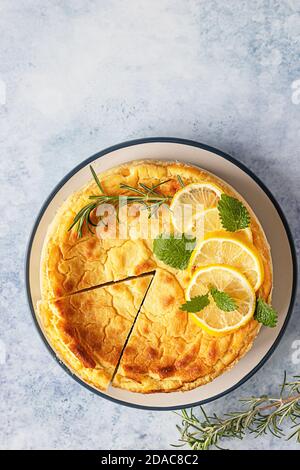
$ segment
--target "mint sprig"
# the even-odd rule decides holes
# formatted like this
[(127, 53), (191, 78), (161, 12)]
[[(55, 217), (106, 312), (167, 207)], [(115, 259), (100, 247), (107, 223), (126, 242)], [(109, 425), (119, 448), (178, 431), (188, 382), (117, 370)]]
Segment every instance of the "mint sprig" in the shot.
[(227, 312), (235, 310), (237, 307), (235, 300), (228, 294), (224, 292), (212, 287), (205, 295), (196, 296), (192, 298), (180, 307), (182, 311), (183, 310), (191, 313), (195, 313), (199, 312), (203, 309), (210, 304), (209, 294), (211, 295), (217, 306), (221, 310)]
[(248, 211), (241, 201), (235, 198), (223, 193), (219, 201), (217, 206), (222, 225), (224, 229), (228, 231), (233, 232), (247, 228), (250, 224), (250, 215)]
[(190, 313), (196, 313), (202, 310), (207, 306), (208, 306), (210, 302), (209, 298), (207, 292), (207, 294), (193, 297), (192, 299), (188, 301), (180, 307), (182, 311), (186, 311)]
[[(219, 309), (228, 312), (235, 310), (238, 307), (235, 301), (230, 295), (213, 287), (206, 293), (208, 294), (196, 296), (192, 298), (180, 307), (183, 311), (191, 313), (196, 313), (202, 310), (210, 304), (209, 293)], [(257, 300), (255, 313), (254, 318), (265, 326), (270, 327), (276, 327), (278, 318), (278, 314), (274, 308), (270, 305), (266, 303), (263, 299), (259, 298)]]
[(237, 307), (235, 300), (228, 294), (215, 288), (210, 288), (210, 293), (218, 308), (226, 312), (234, 311)]
[(196, 243), (196, 239), (187, 238), (184, 234), (180, 235), (180, 238), (175, 237), (173, 234), (160, 234), (153, 242), (153, 251), (156, 257), (167, 265), (177, 269), (183, 270), (187, 268), (191, 255)]
[(272, 327), (276, 327), (278, 318), (278, 314), (276, 310), (270, 305), (266, 303), (263, 299), (259, 298), (257, 300), (255, 314), (254, 313), (254, 318), (265, 326)]

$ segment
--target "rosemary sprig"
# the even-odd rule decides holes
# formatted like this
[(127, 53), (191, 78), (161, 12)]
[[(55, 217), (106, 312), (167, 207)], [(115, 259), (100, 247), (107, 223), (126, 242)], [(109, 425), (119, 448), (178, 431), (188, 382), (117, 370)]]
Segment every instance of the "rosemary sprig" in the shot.
[[(223, 439), (230, 438), (243, 439), (247, 432), (258, 437), (269, 432), (280, 439), (284, 437), (288, 440), (294, 437), (300, 444), (300, 376), (295, 376), (293, 381), (286, 382), (286, 374), (284, 374), (284, 381), (281, 387), (281, 391), (280, 396), (275, 398), (266, 396), (248, 398), (240, 400), (244, 405), (244, 409), (227, 413), (223, 417), (219, 417), (215, 414), (209, 417), (201, 406), (200, 409), (202, 417), (196, 416), (192, 408), (189, 412), (185, 410), (181, 410), (182, 425), (177, 427), (181, 436), (179, 440), (181, 443), (178, 447), (188, 445), (195, 450), (207, 450), (213, 448), (221, 448), (220, 444)], [(286, 435), (283, 425), (290, 428), (290, 432)]]
[[(98, 226), (91, 219), (93, 211), (102, 204), (109, 203), (113, 205), (116, 209), (118, 218), (118, 210), (124, 205), (130, 203), (140, 203), (148, 210), (149, 218), (155, 215), (162, 205), (169, 202), (172, 196), (165, 196), (159, 193), (156, 189), (170, 181), (170, 179), (160, 182), (157, 184), (150, 187), (141, 182), (138, 188), (136, 188), (126, 184), (120, 184), (120, 189), (130, 193), (129, 195), (125, 194), (119, 195), (110, 195), (106, 194), (92, 166), (90, 164), (90, 170), (95, 181), (100, 191), (100, 194), (90, 195), (89, 198), (92, 202), (84, 206), (75, 216), (68, 230), (70, 231), (75, 226), (78, 238), (81, 238), (83, 234), (83, 229), (85, 225), (92, 234), (93, 232), (92, 227)], [(182, 181), (180, 177), (178, 177), (178, 182)], [(98, 222), (101, 222), (101, 217)]]

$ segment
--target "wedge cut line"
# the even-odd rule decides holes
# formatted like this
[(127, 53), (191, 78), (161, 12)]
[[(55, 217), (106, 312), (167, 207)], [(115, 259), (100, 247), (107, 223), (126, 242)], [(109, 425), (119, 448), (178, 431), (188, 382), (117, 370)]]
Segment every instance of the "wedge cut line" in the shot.
[(104, 287), (108, 287), (113, 285), (122, 283), (124, 282), (142, 278), (149, 276), (154, 276), (155, 272), (154, 270), (152, 271), (147, 272), (137, 275), (129, 276), (125, 278), (105, 282), (100, 284), (75, 291), (67, 294), (60, 297), (45, 299), (46, 302), (54, 302), (58, 300), (64, 299), (75, 295), (91, 291)]
[(55, 300), (38, 302), (38, 317), (47, 340), (58, 356), (73, 372), (86, 382), (102, 390), (106, 390), (113, 376), (121, 354), (149, 286), (153, 278), (153, 274), (142, 275), (81, 292)]
[(109, 384), (110, 385), (112, 385), (114, 379), (119, 367), (124, 351), (125, 350), (130, 339), (132, 333), (134, 329), (135, 324), (139, 316), (140, 312), (147, 297), (147, 295), (150, 289), (155, 276), (155, 272), (154, 272), (150, 281), (138, 310), (133, 323), (127, 337), (121, 352), (117, 365), (116, 365), (114, 373)]

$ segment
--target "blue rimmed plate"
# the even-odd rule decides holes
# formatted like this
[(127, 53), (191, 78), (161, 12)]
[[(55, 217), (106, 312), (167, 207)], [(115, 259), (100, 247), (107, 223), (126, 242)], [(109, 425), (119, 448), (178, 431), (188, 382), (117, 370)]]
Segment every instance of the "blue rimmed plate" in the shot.
[[(293, 240), (286, 220), (278, 204), (270, 192), (256, 176), (242, 164), (228, 155), (216, 149), (197, 142), (175, 138), (146, 138), (120, 144), (101, 151), (83, 162), (71, 171), (57, 186), (43, 205), (35, 223), (29, 242), (26, 263), (26, 281), (28, 300), (35, 324), (45, 344), (62, 367), (77, 381), (97, 394), (118, 403), (139, 408), (163, 410), (187, 407), (211, 401), (233, 390), (253, 376), (270, 356), (277, 346), (287, 325), (293, 306), (296, 290), (297, 265)], [(57, 210), (68, 196), (90, 180), (89, 164), (93, 161), (93, 167), (99, 173), (123, 163), (139, 159), (174, 160), (198, 166), (211, 172), (222, 178), (237, 190), (253, 208), (263, 227), (271, 247), (274, 271), (273, 304), (279, 312), (279, 320), (276, 328), (262, 328), (251, 350), (233, 368), (217, 378), (213, 382), (190, 391), (143, 395), (111, 387), (105, 392), (101, 392), (90, 386), (72, 372), (59, 358), (48, 343), (37, 318), (35, 309), (36, 303), (41, 297), (40, 286), (40, 264), (43, 242), (48, 228)]]

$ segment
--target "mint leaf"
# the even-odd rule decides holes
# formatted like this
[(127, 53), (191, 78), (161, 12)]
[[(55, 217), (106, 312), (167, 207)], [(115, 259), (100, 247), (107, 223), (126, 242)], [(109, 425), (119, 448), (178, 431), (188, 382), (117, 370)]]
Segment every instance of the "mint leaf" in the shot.
[(214, 300), (218, 308), (223, 311), (228, 312), (235, 310), (237, 307), (235, 300), (230, 297), (230, 295), (225, 292), (219, 290), (215, 288), (210, 288), (210, 293)]
[(190, 301), (188, 301), (180, 307), (182, 311), (186, 311), (192, 313), (196, 313), (200, 311), (206, 307), (210, 302), (208, 296), (208, 292), (207, 294), (193, 297)]
[(277, 325), (278, 315), (278, 314), (274, 308), (270, 305), (266, 303), (263, 299), (259, 298), (258, 299), (256, 305), (256, 309), (255, 311), (254, 318), (265, 326), (271, 327), (275, 327)]
[(218, 203), (218, 208), (219, 214), (223, 228), (228, 231), (233, 232), (243, 229), (247, 228), (250, 224), (250, 215), (248, 211), (244, 205), (237, 199), (233, 197), (227, 195), (223, 193)]
[(165, 264), (177, 269), (183, 270), (187, 268), (188, 264), (193, 248), (195, 247), (196, 239), (187, 238), (183, 233), (180, 238), (175, 238), (174, 234), (169, 234), (167, 239), (165, 234), (160, 234), (153, 242), (153, 251), (157, 258), (165, 263)]

